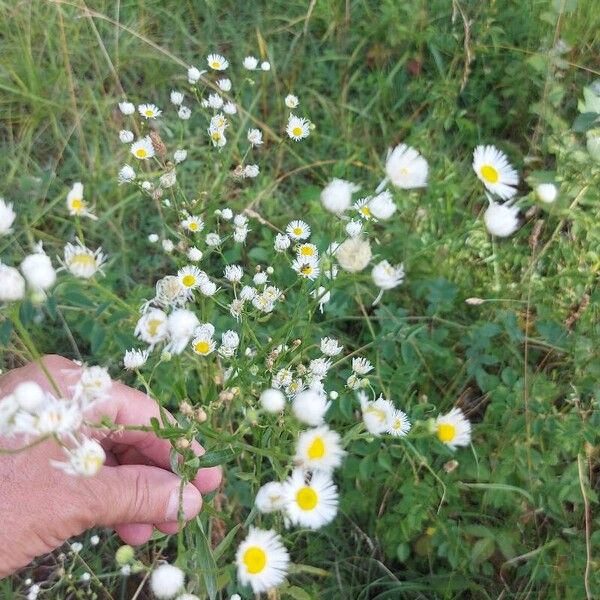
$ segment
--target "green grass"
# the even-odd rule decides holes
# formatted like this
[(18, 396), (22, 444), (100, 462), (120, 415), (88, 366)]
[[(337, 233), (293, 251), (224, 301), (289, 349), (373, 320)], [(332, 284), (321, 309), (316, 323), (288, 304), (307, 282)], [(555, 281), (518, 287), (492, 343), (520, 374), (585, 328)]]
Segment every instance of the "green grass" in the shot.
[[(387, 148), (403, 141), (417, 147), (430, 163), (430, 184), (424, 193), (397, 193), (398, 214), (379, 234), (379, 255), (406, 266), (408, 281), (371, 310), (374, 293), (366, 275), (347, 286), (317, 323), (351, 350), (369, 344), (376, 349), (376, 387), (399, 403), (416, 422), (459, 403), (474, 423), (474, 445), (455, 454), (460, 466), (448, 474), (443, 467), (454, 455), (421, 436), (405, 444), (361, 438), (353, 441), (338, 480), (342, 494), (341, 513), (333, 525), (310, 536), (296, 530), (287, 535), (297, 568), (284, 598), (354, 598), (358, 600), (408, 598), (585, 598), (585, 579), (593, 597), (600, 595), (597, 555), (600, 523), (597, 511), (600, 378), (598, 308), (600, 167), (586, 155), (584, 135), (570, 131), (583, 86), (599, 77), (600, 14), (596, 0), (383, 1), (306, 2), (94, 1), (66, 2), (1, 2), (0, 41), (0, 195), (13, 202), (26, 226), (9, 242), (0, 241), (2, 261), (16, 261), (35, 238), (55, 256), (76, 231), (63, 206), (71, 182), (82, 180), (100, 218), (86, 225), (86, 241), (111, 255), (105, 284), (136, 310), (158, 278), (174, 268), (171, 258), (148, 252), (147, 234), (172, 232), (176, 224), (130, 186), (116, 186), (116, 172), (126, 157), (117, 135), (124, 121), (115, 106), (124, 91), (128, 99), (167, 106), (169, 90), (185, 84), (185, 64), (201, 64), (206, 54), (218, 48), (234, 63), (263, 46), (272, 73), (243, 88), (241, 104), (281, 136), (285, 113), (277, 100), (292, 90), (317, 129), (303, 145), (277, 144), (271, 136), (269, 162), (254, 185), (232, 186), (227, 173), (240, 160), (232, 144), (220, 156), (198, 143), (179, 175), (182, 186), (208, 210), (227, 205), (239, 210), (250, 206), (279, 229), (296, 216), (322, 225), (321, 242), (332, 228), (318, 200), (319, 191), (333, 176), (360, 182), (366, 191), (378, 185)], [(132, 345), (135, 316), (86, 289), (81, 298), (66, 282), (56, 289), (58, 312), (31, 330), (38, 349), (107, 365), (119, 375), (122, 351)], [(486, 197), (471, 170), (472, 150), (479, 143), (498, 144), (528, 181), (552, 171), (561, 185), (561, 200), (547, 207), (525, 197), (525, 225), (509, 240), (491, 240), (481, 222)], [(230, 463), (219, 516), (228, 531), (247, 517), (258, 482), (283, 465), (244, 454)], [(22, 344), (0, 323), (3, 368), (9, 368), (28, 359)], [(108, 540), (99, 551), (86, 547), (88, 563), (98, 572), (113, 572), (116, 540)], [(191, 394), (184, 379), (171, 388), (163, 364), (154, 391), (174, 404)], [(115, 598), (129, 598), (140, 581), (133, 576), (129, 588), (112, 574), (105, 582)], [(253, 444), (267, 449), (291, 443), (289, 434), (275, 444), (270, 428), (257, 428)], [(24, 573), (0, 584), (3, 597), (22, 598)], [(219, 580), (233, 594), (230, 547), (219, 564)], [(257, 249), (271, 247), (272, 231), (254, 222), (252, 235)], [(334, 423), (354, 418), (349, 394), (335, 410)], [(47, 597), (87, 597), (66, 582)], [(174, 146), (182, 133), (176, 124), (160, 133)], [(304, 296), (292, 290), (287, 301), (305, 311)], [(551, 51), (560, 39), (571, 48), (559, 57)], [(495, 299), (478, 306), (464, 304), (468, 297)], [(301, 317), (289, 332), (300, 336), (306, 323)], [(234, 431), (221, 414), (214, 425)], [(191, 128), (202, 132), (202, 120), (193, 116)], [(590, 504), (587, 535), (584, 496)], [(138, 554), (151, 561), (151, 547)], [(262, 263), (264, 251), (249, 258)], [(239, 411), (231, 422), (245, 422)]]

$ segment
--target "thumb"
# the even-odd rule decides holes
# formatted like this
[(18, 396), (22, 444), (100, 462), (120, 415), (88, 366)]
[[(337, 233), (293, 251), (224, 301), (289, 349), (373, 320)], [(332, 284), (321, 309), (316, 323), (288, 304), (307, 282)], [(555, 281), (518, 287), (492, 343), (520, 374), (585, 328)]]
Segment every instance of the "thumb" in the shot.
[(202, 500), (200, 493), (194, 485), (188, 484), (181, 488), (182, 478), (161, 468), (143, 465), (123, 465), (115, 467), (103, 466), (98, 474), (89, 480), (91, 494), (95, 497), (91, 504), (95, 509), (96, 514), (92, 515), (93, 525), (112, 526), (117, 524), (136, 523), (157, 524), (178, 521), (180, 506), (186, 521), (190, 520), (200, 511)]

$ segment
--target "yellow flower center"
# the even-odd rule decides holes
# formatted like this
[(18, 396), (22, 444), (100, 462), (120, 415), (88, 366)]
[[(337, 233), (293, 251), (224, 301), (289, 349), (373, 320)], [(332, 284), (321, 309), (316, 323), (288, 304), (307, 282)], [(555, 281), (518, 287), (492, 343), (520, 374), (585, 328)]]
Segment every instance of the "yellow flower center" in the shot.
[(189, 274), (182, 277), (182, 284), (186, 287), (190, 287), (194, 285), (196, 282), (196, 277), (193, 275)]
[(300, 254), (304, 256), (313, 256), (314, 254), (314, 250), (311, 246), (305, 245), (300, 248)]
[(360, 209), (361, 214), (362, 214), (367, 217), (370, 217), (371, 215), (370, 207), (367, 205), (363, 206)]
[(402, 429), (403, 422), (402, 421), (400, 418), (396, 418), (393, 422), (391, 427), (395, 430), (399, 430)]
[(77, 211), (79, 211), (83, 209), (84, 205), (82, 199), (78, 199), (76, 198), (71, 200), (71, 206), (72, 210)]
[(485, 165), (481, 167), (480, 175), (488, 182), (491, 183), (497, 183), (499, 179), (499, 174), (496, 168), (490, 165)]
[(154, 111), (153, 110), (147, 109), (145, 112), (145, 116), (150, 117), (152, 117), (154, 115)]
[(386, 413), (383, 409), (379, 409), (375, 407), (371, 406), (364, 411), (367, 413), (373, 416), (378, 420), (383, 423), (386, 419)]
[(310, 275), (313, 271), (313, 269), (311, 265), (304, 265), (300, 270), (301, 273), (306, 276)]
[(140, 158), (144, 158), (147, 156), (147, 152), (145, 148), (138, 148), (135, 152), (136, 157)]
[(317, 494), (313, 488), (306, 486), (299, 489), (296, 495), (296, 500), (299, 507), (303, 510), (308, 511), (313, 510), (316, 506), (318, 502), (318, 498)]
[(219, 69), (221, 67), (221, 63), (218, 61), (212, 61), (211, 63), (211, 67), (214, 69)]
[(196, 231), (198, 228), (198, 224), (195, 222), (191, 222), (188, 226), (189, 230), (194, 231)]
[(152, 319), (148, 322), (147, 326), (147, 330), (150, 336), (152, 337), (156, 335), (157, 335), (158, 328), (159, 328), (162, 323), (162, 320), (158, 319)]
[(211, 134), (212, 140), (217, 141), (219, 141), (221, 138), (221, 134), (219, 131), (215, 131)]
[(91, 266), (95, 266), (96, 260), (94, 256), (89, 254), (84, 253), (80, 253), (73, 256), (70, 261), (70, 265), (79, 265), (83, 267)]
[(195, 351), (199, 354), (208, 354), (209, 350), (210, 350), (210, 346), (209, 342), (205, 341), (200, 341), (196, 343), (194, 347)]
[(293, 227), (292, 233), (297, 236), (299, 236), (303, 233), (303, 229), (300, 227), (295, 227), (294, 229)]
[(89, 454), (84, 457), (84, 472), (96, 472), (103, 465), (103, 461), (102, 457), (96, 454)]
[(451, 442), (456, 436), (456, 429), (455, 425), (448, 423), (442, 423), (438, 425), (437, 432), (438, 439), (442, 442), (445, 443)]
[(256, 546), (252, 546), (245, 551), (242, 558), (242, 561), (246, 567), (248, 573), (255, 575), (263, 571), (267, 562), (267, 556), (265, 552), (262, 548)]
[(325, 445), (321, 437), (316, 437), (312, 442), (308, 448), (307, 452), (308, 458), (312, 460), (319, 459), (323, 458), (325, 454)]
[(302, 128), (299, 126), (297, 126), (292, 129), (292, 131), (293, 135), (299, 137), (297, 136), (301, 136), (303, 132)]

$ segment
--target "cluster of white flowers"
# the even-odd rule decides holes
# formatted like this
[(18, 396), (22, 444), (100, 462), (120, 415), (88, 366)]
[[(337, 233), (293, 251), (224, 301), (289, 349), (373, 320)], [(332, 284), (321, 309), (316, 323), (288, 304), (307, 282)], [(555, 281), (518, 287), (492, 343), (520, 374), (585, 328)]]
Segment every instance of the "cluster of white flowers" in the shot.
[(107, 370), (98, 366), (82, 367), (77, 384), (71, 390), (70, 398), (59, 397), (43, 389), (35, 381), (26, 381), (18, 384), (12, 393), (0, 399), (0, 436), (21, 439), (31, 442), (39, 438), (52, 437), (58, 441), (64, 450), (66, 457), (65, 462), (52, 460), (49, 463), (68, 474), (89, 477), (95, 475), (105, 460), (105, 453), (101, 445), (95, 440), (81, 433), (81, 428), (85, 421), (85, 415), (93, 406), (107, 398), (112, 382)]
[[(0, 302), (14, 302), (24, 299), (29, 288), (32, 301), (41, 303), (46, 297), (46, 292), (55, 284), (57, 276), (50, 257), (44, 252), (41, 242), (36, 244), (32, 253), (26, 256), (21, 262), (19, 269), (0, 262)], [(0, 199), (0, 214), (3, 206), (9, 208)], [(10, 224), (14, 219), (14, 212)]]

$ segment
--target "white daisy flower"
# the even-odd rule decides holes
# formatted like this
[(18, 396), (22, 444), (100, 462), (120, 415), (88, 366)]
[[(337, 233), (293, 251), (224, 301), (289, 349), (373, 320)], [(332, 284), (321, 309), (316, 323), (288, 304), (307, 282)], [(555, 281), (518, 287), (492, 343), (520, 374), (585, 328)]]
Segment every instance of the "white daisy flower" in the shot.
[(87, 216), (94, 217), (88, 210), (87, 204), (83, 198), (83, 184), (80, 182), (75, 182), (67, 195), (66, 202), (67, 208), (71, 216)]
[(319, 381), (326, 377), (327, 374), (332, 365), (331, 361), (327, 358), (322, 357), (315, 359), (311, 360), (309, 364), (309, 370), (313, 377), (315, 379)]
[(332, 522), (337, 513), (338, 499), (337, 489), (328, 473), (318, 471), (312, 474), (310, 482), (306, 481), (305, 473), (301, 470), (296, 469), (285, 483), (286, 501), (286, 513), (291, 524), (316, 530)]
[(167, 321), (167, 315), (161, 310), (153, 307), (141, 316), (137, 323), (134, 331), (134, 335), (151, 346), (153, 346), (166, 338), (168, 334)]
[(13, 209), (13, 204), (5, 202), (3, 198), (0, 198), (0, 235), (6, 235), (12, 232), (11, 228), (14, 221), (16, 217), (16, 214)]
[(268, 275), (264, 272), (263, 271), (256, 273), (253, 277), (253, 281), (256, 286), (262, 285), (266, 284), (268, 280)]
[(342, 213), (350, 207), (352, 199), (352, 194), (360, 189), (360, 186), (345, 180), (335, 178), (321, 191), (320, 198), (323, 205), (326, 210), (338, 215)]
[(25, 294), (26, 285), (25, 280), (16, 268), (5, 265), (0, 262), (0, 302), (16, 301), (22, 299)]
[(287, 135), (294, 141), (299, 141), (309, 136), (311, 122), (307, 119), (290, 114), (286, 128)]
[(323, 426), (301, 432), (297, 441), (294, 459), (295, 464), (305, 470), (330, 472), (341, 465), (345, 452), (342, 447), (340, 435), (336, 432), (323, 425)]
[(274, 248), (276, 252), (284, 252), (290, 247), (291, 243), (290, 238), (286, 235), (280, 233), (276, 235), (274, 243)]
[(297, 246), (296, 250), (298, 259), (317, 260), (319, 255), (317, 247), (311, 243), (304, 243)]
[(363, 219), (368, 220), (372, 217), (371, 213), (370, 204), (371, 197), (366, 197), (356, 201), (354, 205), (353, 204), (353, 209), (357, 211)]
[(361, 394), (360, 398), (363, 421), (367, 430), (374, 435), (380, 435), (389, 430), (392, 420), (395, 415), (395, 409), (392, 403), (381, 396), (373, 402), (367, 401), (365, 395)]
[(292, 262), (291, 267), (303, 278), (311, 280), (315, 280), (319, 276), (320, 270), (318, 263), (315, 259), (312, 259), (303, 257), (299, 257)]
[(64, 256), (63, 263), (65, 267), (70, 273), (79, 278), (88, 279), (92, 277), (98, 272), (102, 273), (102, 267), (106, 259), (101, 248), (93, 251), (85, 246), (77, 239), (75, 244), (67, 243), (64, 248)]
[(209, 95), (207, 102), (209, 107), (215, 110), (218, 110), (222, 108), (224, 102), (222, 98), (219, 94), (215, 93)]
[(209, 67), (214, 70), (221, 71), (225, 70), (229, 66), (229, 62), (221, 55), (217, 54), (210, 54), (207, 58), (207, 62)]
[(286, 498), (284, 485), (279, 482), (272, 481), (263, 485), (258, 491), (255, 498), (255, 505), (259, 512), (265, 514), (283, 510), (285, 507), (285, 502)]
[(202, 251), (196, 247), (193, 247), (189, 248), (186, 255), (189, 260), (194, 262), (198, 262), (202, 259), (203, 255)]
[(223, 129), (219, 128), (209, 127), (208, 132), (213, 146), (217, 147), (221, 147), (225, 146), (227, 141)]
[(237, 549), (236, 555), (237, 573), (241, 585), (250, 585), (255, 595), (281, 585), (286, 577), (289, 563), (289, 555), (283, 544), (280, 536), (272, 530), (265, 530), (254, 528), (250, 528), (249, 534)]
[(227, 92), (229, 92), (232, 88), (232, 83), (230, 79), (228, 78), (222, 78), (217, 81), (218, 88), (219, 87), (222, 91)]
[(312, 426), (317, 426), (323, 423), (324, 417), (331, 404), (324, 395), (312, 389), (308, 389), (296, 394), (292, 404), (292, 410), (297, 419), (302, 422)]
[(270, 388), (263, 391), (259, 397), (259, 401), (263, 409), (271, 413), (278, 413), (282, 412), (285, 406), (286, 402), (284, 394), (278, 389)]
[(558, 190), (557, 186), (552, 183), (543, 183), (536, 186), (535, 191), (536, 195), (541, 202), (548, 203), (553, 203), (556, 199), (558, 195)]
[(328, 337), (323, 337), (320, 342), (320, 348), (321, 352), (327, 356), (332, 357), (339, 355), (342, 352), (343, 348), (336, 339)]
[(513, 197), (516, 193), (516, 187), (519, 181), (518, 173), (509, 162), (507, 156), (495, 147), (490, 145), (486, 146), (480, 145), (475, 148), (473, 155), (473, 168), (477, 176), (483, 183), (487, 190), (505, 200)]
[(393, 200), (392, 194), (387, 190), (385, 190), (372, 198), (369, 202), (369, 211), (372, 216), (379, 220), (386, 220), (392, 217), (397, 208)]
[(244, 68), (248, 70), (256, 70), (258, 66), (258, 59), (253, 56), (248, 56), (244, 58), (243, 63)]
[(272, 384), (273, 388), (278, 389), (290, 385), (293, 379), (293, 374), (291, 370), (286, 368), (282, 368), (275, 375), (272, 380)]
[(260, 171), (258, 165), (254, 164), (252, 165), (246, 165), (243, 170), (242, 173), (242, 177), (247, 178), (254, 178), (258, 176)]
[(376, 286), (382, 290), (389, 290), (398, 286), (404, 281), (405, 274), (403, 265), (392, 266), (387, 260), (383, 260), (373, 267), (372, 272), (372, 279)]
[(253, 287), (246, 285), (245, 284), (240, 291), (239, 296), (242, 300), (247, 301), (252, 300), (257, 294), (257, 290)]
[(411, 189), (427, 186), (428, 168), (428, 163), (415, 149), (404, 144), (399, 144), (389, 153), (386, 163), (386, 173), (388, 178), (392, 184), (402, 189)]
[(182, 288), (189, 291), (196, 289), (207, 279), (206, 273), (194, 265), (188, 265), (178, 270), (177, 275), (178, 280)]
[[(37, 413), (46, 401), (47, 395), (39, 385), (33, 381), (25, 381), (18, 384), (14, 390), (12, 395), (18, 406), (21, 409), (31, 413)], [(2, 403), (7, 402), (7, 397), (2, 399)]]
[(183, 571), (176, 566), (164, 563), (155, 568), (152, 572), (150, 579), (150, 587), (155, 597), (161, 600), (166, 600), (174, 598), (184, 587), (185, 577)]
[(188, 82), (193, 85), (194, 84), (199, 80), (202, 74), (206, 72), (207, 71), (201, 71), (195, 67), (194, 68), (193, 66), (188, 69), (187, 74), (188, 78)]
[(411, 424), (407, 416), (403, 411), (396, 409), (392, 414), (390, 419), (388, 429), (385, 431), (389, 434), (397, 437), (401, 437), (405, 436), (409, 432), (411, 428)]
[(76, 443), (74, 448), (65, 449), (68, 458), (68, 462), (63, 462), (54, 460), (50, 460), (50, 464), (54, 467), (59, 469), (70, 475), (75, 476), (91, 477), (96, 475), (105, 462), (106, 456), (102, 446), (95, 440), (89, 438), (85, 438), (81, 441)]
[(352, 370), (358, 375), (365, 375), (371, 371), (374, 367), (373, 366), (368, 359), (361, 357), (356, 357), (352, 359)]
[(349, 238), (339, 245), (335, 253), (335, 256), (341, 268), (348, 272), (353, 273), (359, 272), (366, 268), (369, 263), (372, 256), (371, 248), (368, 240), (357, 237), (353, 238)]
[(184, 99), (184, 95), (183, 92), (182, 92), (174, 90), (170, 92), (170, 100), (172, 104), (177, 106), (181, 105)]
[(51, 434), (61, 436), (67, 436), (77, 431), (81, 425), (83, 417), (80, 409), (77, 403), (61, 398), (56, 398), (50, 394), (46, 394), (46, 400), (40, 409), (34, 414), (27, 413), (22, 411), (16, 414), (14, 421), (14, 429), (15, 433), (21, 433), (29, 435), (40, 436)]
[(201, 232), (204, 228), (204, 222), (202, 218), (198, 216), (189, 216), (180, 222), (181, 227), (193, 233)]
[(121, 167), (118, 173), (118, 183), (120, 184), (129, 183), (135, 180), (136, 176), (135, 171), (130, 165), (126, 164)]
[(134, 134), (132, 131), (128, 130), (120, 130), (119, 134), (119, 138), (122, 143), (129, 143), (133, 142), (134, 138)]
[(134, 113), (135, 111), (135, 106), (133, 103), (127, 102), (120, 102), (119, 104), (119, 108), (123, 115), (130, 115)]
[(140, 104), (138, 107), (138, 111), (143, 118), (150, 119), (154, 119), (160, 116), (162, 112), (156, 105), (152, 104)]
[(206, 236), (206, 244), (210, 247), (216, 247), (220, 245), (221, 244), (221, 240), (220, 236), (216, 233), (212, 232), (213, 233), (208, 233)]
[(146, 160), (151, 158), (155, 155), (155, 151), (150, 137), (148, 136), (139, 139), (131, 145), (130, 151), (137, 159), (142, 160)]
[(259, 129), (253, 128), (255, 129), (249, 129), (247, 133), (247, 138), (251, 145), (255, 147), (263, 144), (263, 138), (262, 133)]
[(349, 237), (354, 238), (360, 236), (363, 230), (363, 224), (359, 221), (351, 220), (346, 224), (345, 229), (346, 232)]
[(271, 67), (270, 63), (267, 61), (262, 61), (260, 67), (262, 71), (270, 71)]
[(186, 160), (187, 156), (187, 151), (184, 149), (179, 149), (174, 152), (174, 162), (178, 164)]
[(184, 105), (183, 105), (179, 107), (178, 112), (178, 117), (182, 120), (188, 120), (192, 117), (191, 116), (192, 113), (190, 108)]
[(230, 101), (227, 101), (223, 106), (223, 111), (227, 114), (232, 115), (237, 113), (237, 107), (234, 102)]
[(224, 278), (233, 283), (239, 283), (243, 276), (243, 268), (239, 265), (227, 265), (224, 270)]
[(199, 334), (197, 333), (192, 342), (192, 348), (195, 354), (202, 356), (206, 356), (212, 353), (216, 349), (216, 344), (215, 340), (204, 332), (200, 332)]
[(497, 237), (507, 237), (516, 232), (519, 227), (519, 208), (508, 204), (498, 204), (491, 201), (484, 214), (484, 222), (488, 232)]
[(135, 370), (140, 368), (146, 364), (149, 355), (148, 350), (131, 349), (126, 351), (123, 360), (123, 364), (125, 369), (130, 370)]
[(294, 220), (289, 223), (286, 228), (286, 232), (289, 237), (293, 240), (303, 240), (308, 238), (311, 234), (311, 230), (308, 224), (303, 221), (299, 220)]
[(299, 105), (299, 101), (298, 97), (292, 94), (288, 94), (285, 98), (284, 102), (286, 107), (293, 109), (295, 108)]
[(179, 308), (173, 311), (167, 318), (167, 324), (170, 340), (166, 350), (174, 354), (181, 354), (187, 346), (200, 323), (194, 313), (186, 309)]
[(449, 413), (439, 416), (435, 422), (435, 432), (439, 440), (453, 449), (459, 446), (468, 446), (471, 441), (471, 423), (464, 415), (461, 409), (455, 407)]
[(206, 278), (201, 282), (200, 287), (200, 292), (204, 295), (210, 297), (214, 295), (218, 290), (217, 285), (213, 282)]
[(56, 282), (56, 272), (49, 257), (42, 251), (26, 256), (21, 263), (20, 269), (31, 289), (35, 291), (46, 291)]

